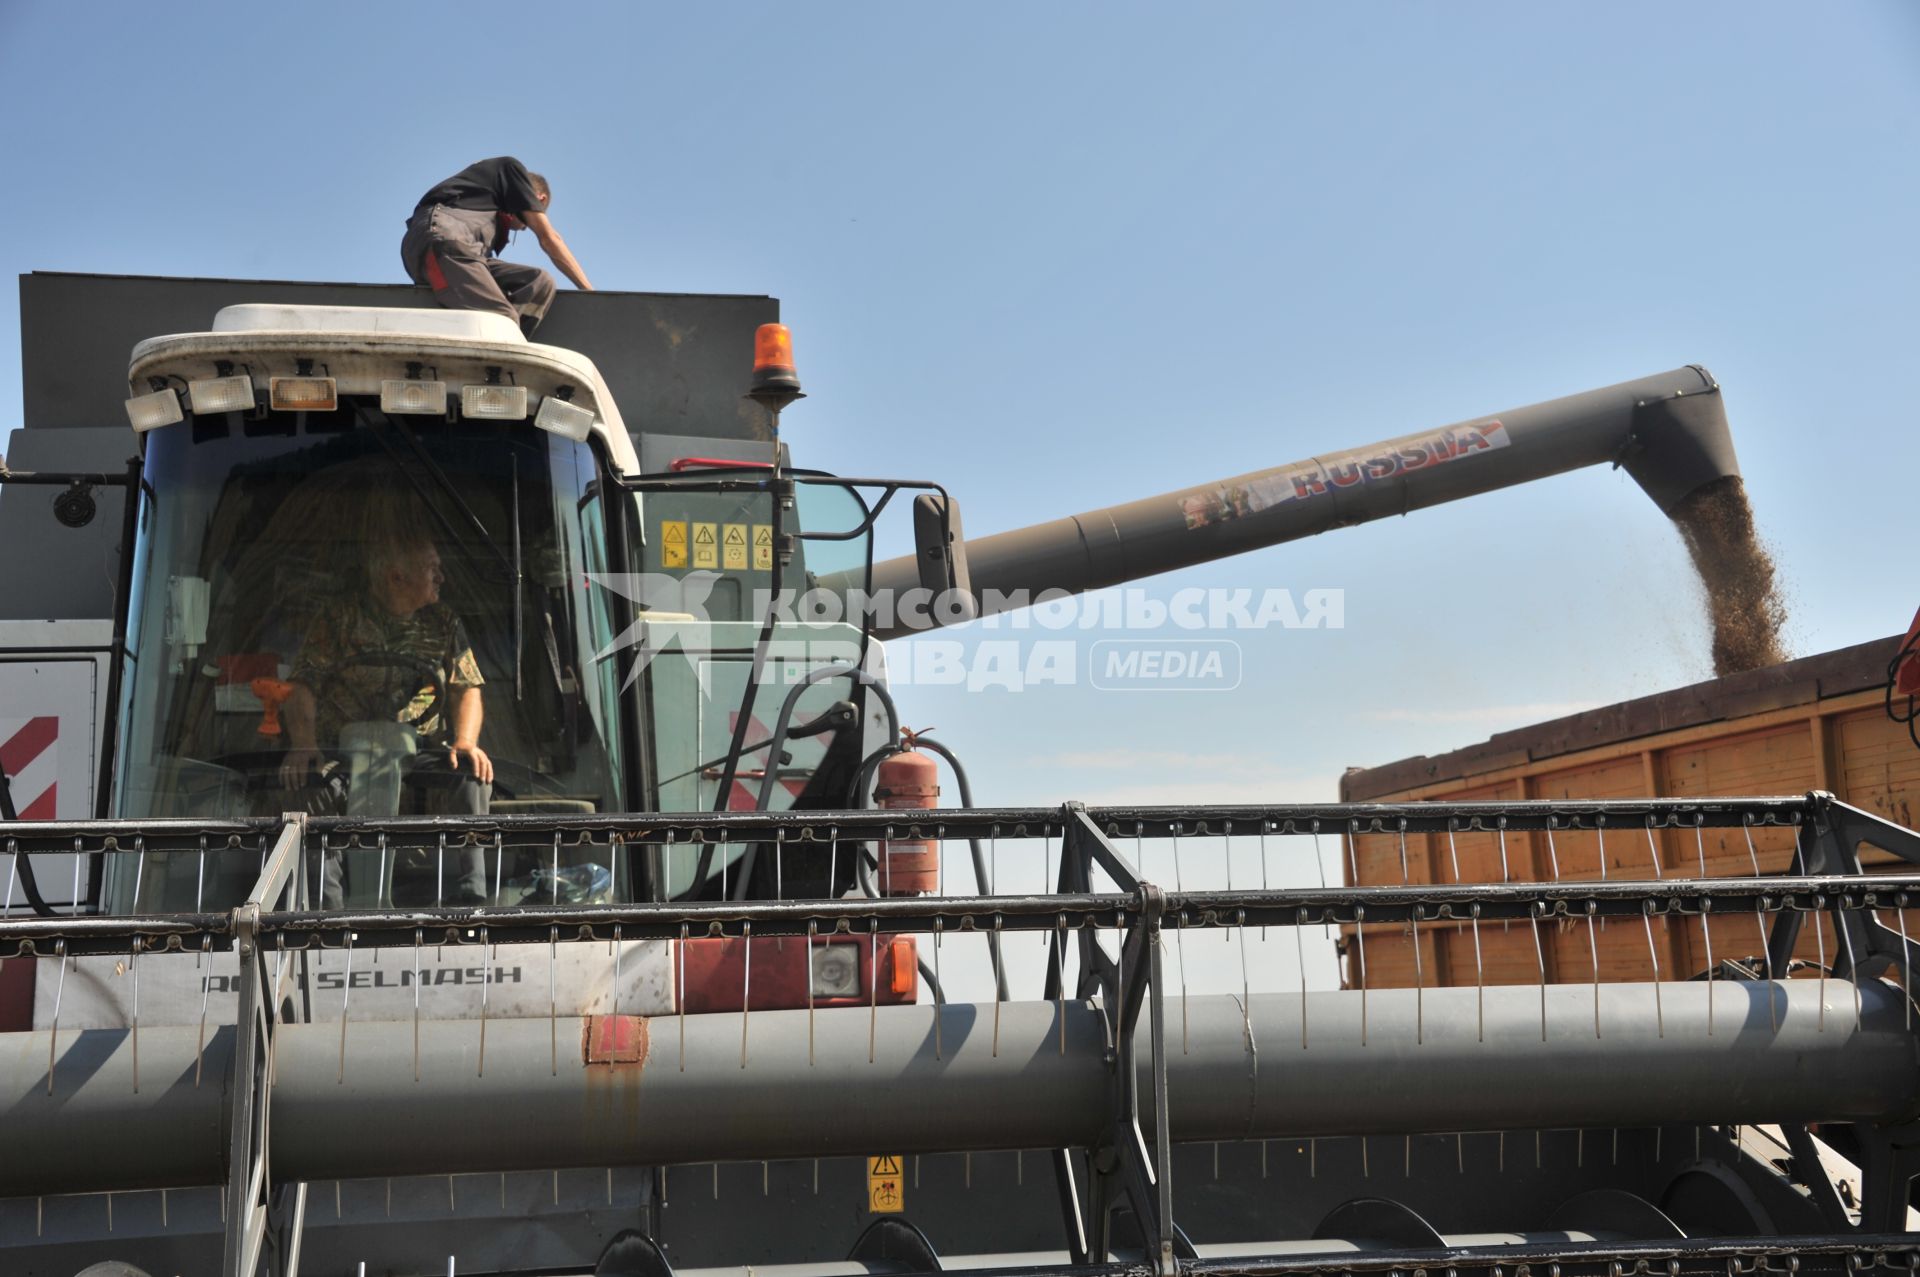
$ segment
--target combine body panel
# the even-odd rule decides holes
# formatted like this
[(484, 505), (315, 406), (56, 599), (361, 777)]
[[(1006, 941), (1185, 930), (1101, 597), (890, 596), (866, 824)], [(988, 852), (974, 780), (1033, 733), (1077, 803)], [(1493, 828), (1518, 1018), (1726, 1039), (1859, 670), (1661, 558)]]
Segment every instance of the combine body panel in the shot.
[[(0, 477), (0, 532), (87, 572), (0, 560), (0, 643), (0, 760), (23, 807), (0, 827), (0, 1269), (65, 1275), (111, 1259), (159, 1273), (683, 1273), (744, 1266), (789, 1277), (965, 1268), (1097, 1274), (1440, 1272), (1457, 1275), (1839, 1272), (1920, 1264), (1907, 1203), (1920, 1160), (1920, 1035), (1905, 991), (1920, 848), (1903, 809), (1861, 787), (1784, 799), (1718, 797), (1723, 773), (1683, 784), (1682, 741), (1631, 741), (1645, 787), (1541, 783), (1544, 753), (1488, 780), (1463, 767), (1411, 795), (1308, 807), (937, 808), (939, 744), (904, 730), (857, 593), (938, 582), (970, 610), (1016, 606), (1018, 591), (1084, 590), (1608, 460), (1629, 468), (1663, 511), (1736, 471), (1717, 386), (1698, 367), (971, 542), (939, 485), (794, 471), (776, 426), (799, 381), (771, 299), (563, 295), (538, 346), (489, 318), (418, 309), (418, 290), (36, 276), (25, 282), (28, 420)], [(333, 618), (390, 600), (378, 584), (402, 551), (448, 615), (446, 665), (409, 661), (403, 628), (374, 653), (340, 653)], [(1825, 774), (1737, 773), (1770, 790), (1828, 789), (1853, 760), (1854, 701), (1822, 675), (1823, 708), (1777, 699), (1757, 733), (1799, 732)], [(480, 696), (492, 794), (436, 779), (434, 723)], [(1346, 939), (1348, 988), (1274, 988), (1275, 953), (1305, 954)], [(1580, 847), (1628, 831), (1659, 851), (1658, 874), (1580, 874)], [(1577, 942), (1594, 957), (1644, 933), (1653, 962), (1612, 985), (1566, 965)], [(1260, 889), (1187, 890), (1178, 866), (1242, 858), (1258, 845)], [(301, 696), (354, 663), (387, 669), (377, 709)], [(916, 556), (874, 566), (873, 522), (911, 491)], [(1268, 888), (1302, 880), (1328, 838), (1353, 852), (1347, 885)], [(808, 619), (768, 604), (796, 589), (839, 592), (842, 618)], [(1047, 865), (1045, 892), (996, 891), (999, 855)], [(1498, 845), (1527, 847), (1501, 874), (1430, 870), (1442, 845), (1481, 868)], [(1539, 980), (1513, 973), (1511, 946), (1540, 937)], [(1725, 919), (1768, 957), (1689, 978), (1740, 950)], [(1678, 874), (1689, 846), (1715, 849), (1708, 879)]]

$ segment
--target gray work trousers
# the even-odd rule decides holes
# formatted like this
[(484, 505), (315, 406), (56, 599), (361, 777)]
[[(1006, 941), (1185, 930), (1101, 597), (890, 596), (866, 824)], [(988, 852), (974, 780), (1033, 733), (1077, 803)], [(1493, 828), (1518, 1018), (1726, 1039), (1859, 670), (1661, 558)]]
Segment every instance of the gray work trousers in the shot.
[[(469, 844), (436, 856), (423, 852), (397, 851), (390, 870), (383, 851), (380, 866), (390, 874), (388, 881), (373, 885), (374, 893), (397, 905), (430, 906), (482, 903), (490, 898), (483, 848)], [(489, 813), (492, 785), (480, 782), (468, 769), (456, 769), (448, 763), (445, 745), (429, 744), (408, 766), (407, 775), (426, 797), (427, 815), (484, 816)], [(341, 850), (330, 846), (323, 853), (316, 886), (323, 908), (336, 909), (345, 907), (346, 868)]]
[(557, 289), (551, 274), (537, 267), (504, 261), (490, 255), (497, 215), (490, 211), (467, 210), (435, 205), (418, 209), (408, 223), (401, 250), (404, 265), (413, 282), (431, 287), (439, 304), (448, 308), (490, 312), (515, 320), (529, 336), (548, 311)]

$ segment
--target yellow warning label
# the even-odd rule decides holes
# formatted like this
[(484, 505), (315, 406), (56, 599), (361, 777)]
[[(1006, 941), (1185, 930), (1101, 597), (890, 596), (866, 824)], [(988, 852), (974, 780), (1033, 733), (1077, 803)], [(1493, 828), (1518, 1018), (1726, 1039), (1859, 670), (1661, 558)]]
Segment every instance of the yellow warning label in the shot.
[(903, 1159), (898, 1156), (868, 1157), (868, 1193), (870, 1213), (901, 1213), (904, 1209), (904, 1176), (902, 1172)]
[(692, 523), (693, 563), (694, 568), (715, 569), (719, 568), (718, 554), (717, 527), (715, 523), (697, 523)]
[(687, 524), (683, 521), (662, 521), (661, 526), (662, 567), (673, 568), (685, 568), (688, 563), (688, 541)]
[(747, 542), (747, 525), (730, 523), (722, 525), (723, 570), (746, 570), (748, 561)]
[(754, 524), (752, 528), (753, 532), (753, 569), (758, 570), (771, 570), (773, 557), (772, 551), (773, 547), (771, 525)]

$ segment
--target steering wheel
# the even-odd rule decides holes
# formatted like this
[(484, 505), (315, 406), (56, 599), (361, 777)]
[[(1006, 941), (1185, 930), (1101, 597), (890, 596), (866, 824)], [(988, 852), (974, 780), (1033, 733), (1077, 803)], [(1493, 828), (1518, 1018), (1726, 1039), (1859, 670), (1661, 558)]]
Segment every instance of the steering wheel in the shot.
[(365, 667), (396, 669), (422, 676), (401, 708), (410, 705), (421, 688), (431, 685), (432, 695), (411, 723), (425, 722), (440, 716), (441, 708), (447, 700), (447, 693), (439, 665), (420, 656), (392, 649), (368, 648), (326, 666), (326, 673), (333, 678), (350, 668)]

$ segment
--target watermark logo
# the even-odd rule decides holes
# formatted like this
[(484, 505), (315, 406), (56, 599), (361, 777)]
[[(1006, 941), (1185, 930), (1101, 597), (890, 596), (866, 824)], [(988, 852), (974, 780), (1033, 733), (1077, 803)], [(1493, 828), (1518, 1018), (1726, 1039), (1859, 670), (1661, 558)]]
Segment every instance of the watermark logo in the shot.
[(723, 574), (695, 570), (683, 577), (666, 574), (595, 574), (588, 580), (633, 602), (639, 617), (595, 655), (598, 662), (628, 654), (624, 686), (631, 687), (651, 662), (669, 651), (704, 667), (714, 656), (740, 656), (738, 640), (724, 652), (714, 646), (713, 620), (760, 622), (771, 612), (776, 628), (759, 675), (763, 683), (788, 686), (825, 664), (861, 661), (860, 627), (896, 636), (885, 649), (890, 684), (963, 687), (970, 691), (1084, 685), (1112, 691), (1232, 691), (1243, 681), (1245, 653), (1232, 634), (1270, 630), (1325, 630), (1345, 628), (1345, 591), (1337, 589), (1186, 588), (1164, 595), (1133, 587), (1076, 596), (1065, 591), (982, 593), (978, 620), (970, 609), (923, 589), (868, 594), (817, 589), (744, 595), (718, 618), (713, 593)]
[(1196, 691), (1230, 692), (1241, 684), (1243, 655), (1239, 642), (1225, 639), (1127, 639), (1095, 641), (1089, 651), (1089, 683), (1102, 690), (1138, 692)]

